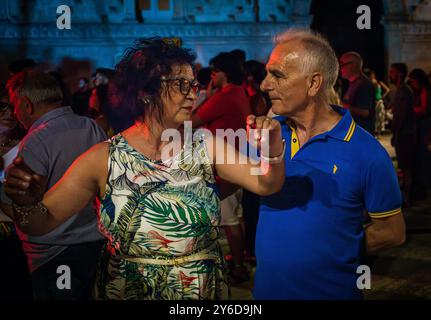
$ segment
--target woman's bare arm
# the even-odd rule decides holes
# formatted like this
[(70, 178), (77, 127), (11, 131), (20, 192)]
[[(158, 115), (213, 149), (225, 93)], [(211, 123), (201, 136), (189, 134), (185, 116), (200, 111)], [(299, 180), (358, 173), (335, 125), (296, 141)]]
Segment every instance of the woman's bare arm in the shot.
[[(285, 177), (284, 164), (284, 158), (277, 163), (270, 164), (262, 159), (259, 163), (255, 164), (245, 155), (237, 151), (234, 146), (228, 143), (223, 139), (216, 136), (208, 143), (212, 145), (210, 158), (214, 160), (216, 172), (222, 179), (240, 186), (252, 192), (262, 196), (272, 194), (280, 190), (283, 186)], [(279, 156), (283, 150), (283, 146), (280, 123), (277, 120), (267, 121), (268, 117), (259, 117), (249, 116), (248, 120), (248, 128), (255, 126), (257, 131), (264, 129), (269, 130), (269, 149), (260, 153), (270, 152), (265, 156), (272, 157)], [(257, 148), (261, 150), (261, 143), (259, 142)], [(228, 159), (229, 157), (234, 155), (234, 158)]]
[(19, 158), (16, 159), (13, 166), (8, 171), (5, 186), (5, 192), (12, 199), (14, 203), (20, 206), (34, 206), (27, 216), (28, 224), (22, 224), (23, 218), (15, 209), (13, 218), (20, 227), (23, 232), (34, 236), (46, 234), (86, 207), (89, 203), (95, 199), (99, 191), (102, 195), (108, 172), (107, 164), (108, 162), (108, 144), (104, 142), (98, 144), (76, 159), (61, 179), (49, 190), (43, 196), (42, 203), (49, 211), (45, 214), (41, 214), (41, 207), (36, 205), (42, 197), (44, 188), (43, 183), (44, 177), (32, 174), (24, 169), (24, 165), (25, 159)]

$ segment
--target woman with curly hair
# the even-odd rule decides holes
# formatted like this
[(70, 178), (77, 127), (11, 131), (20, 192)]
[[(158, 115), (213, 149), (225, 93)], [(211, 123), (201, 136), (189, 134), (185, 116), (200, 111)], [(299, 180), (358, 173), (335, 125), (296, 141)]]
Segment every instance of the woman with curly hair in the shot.
[[(28, 233), (37, 235), (47, 233), (97, 197), (100, 202), (100, 228), (107, 240), (97, 279), (96, 298), (105, 299), (225, 299), (228, 295), (223, 257), (218, 243), (220, 214), (218, 193), (215, 187), (214, 170), (222, 178), (260, 195), (271, 194), (281, 189), (284, 181), (284, 144), (279, 123), (266, 117), (248, 116), (248, 125), (256, 131), (252, 141), (261, 151), (261, 164), (249, 161), (225, 141), (212, 136), (203, 136), (191, 142), (182, 134), (185, 121), (190, 120), (197, 89), (192, 67), (195, 55), (168, 39), (153, 38), (139, 40), (127, 50), (117, 67), (117, 74), (110, 95), (111, 106), (127, 113), (135, 120), (134, 125), (105, 142), (95, 146), (76, 160), (62, 179), (43, 196), (38, 186), (44, 179), (27, 171), (23, 165), (26, 159), (18, 158), (8, 173), (5, 191), (14, 201), (13, 219)], [(162, 135), (169, 129), (179, 133), (181, 139), (165, 140)], [(264, 151), (262, 129), (268, 129), (270, 145)], [(251, 175), (251, 171), (262, 164), (267, 164), (265, 174)], [(227, 155), (233, 153), (240, 160), (232, 164), (227, 164)], [(223, 156), (220, 162), (218, 152), (221, 145)]]

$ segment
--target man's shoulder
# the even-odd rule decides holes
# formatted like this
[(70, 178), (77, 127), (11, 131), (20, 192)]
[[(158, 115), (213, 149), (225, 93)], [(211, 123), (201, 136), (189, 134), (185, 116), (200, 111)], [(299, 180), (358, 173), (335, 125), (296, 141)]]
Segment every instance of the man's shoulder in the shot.
[(360, 76), (357, 82), (357, 87), (359, 88), (363, 88), (370, 89), (374, 90), (374, 86), (371, 80), (368, 78), (364, 76)]
[(83, 135), (87, 135), (92, 131), (102, 139), (106, 138), (106, 136), (101, 128), (97, 124), (95, 121), (87, 117), (81, 116), (74, 113), (70, 113), (63, 116), (58, 117), (42, 123), (35, 128), (34, 128), (26, 135), (22, 141), (22, 145), (32, 145), (34, 142), (38, 145), (49, 145), (51, 141), (59, 139), (62, 135), (69, 134), (79, 135), (80, 130)]
[(405, 85), (401, 86), (398, 90), (399, 90), (399, 94), (403, 96), (404, 97), (412, 97), (413, 99), (413, 95), (414, 95), (412, 90), (411, 90), (409, 86)]
[(352, 150), (354, 150), (355, 158), (363, 164), (371, 163), (377, 160), (386, 160), (390, 157), (387, 151), (383, 146), (377, 139), (364, 129), (357, 125), (355, 131), (351, 139), (352, 146)]

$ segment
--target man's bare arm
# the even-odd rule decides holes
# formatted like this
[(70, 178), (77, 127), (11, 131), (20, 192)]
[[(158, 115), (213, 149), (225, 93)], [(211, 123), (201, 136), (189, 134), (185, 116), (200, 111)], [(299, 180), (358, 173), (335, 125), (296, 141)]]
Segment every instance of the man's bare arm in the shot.
[(367, 227), (365, 231), (366, 237), (366, 241), (367, 253), (373, 253), (377, 251), (401, 245), (405, 242), (405, 224), (404, 219), (402, 214), (398, 214), (386, 218), (372, 219), (372, 223)]

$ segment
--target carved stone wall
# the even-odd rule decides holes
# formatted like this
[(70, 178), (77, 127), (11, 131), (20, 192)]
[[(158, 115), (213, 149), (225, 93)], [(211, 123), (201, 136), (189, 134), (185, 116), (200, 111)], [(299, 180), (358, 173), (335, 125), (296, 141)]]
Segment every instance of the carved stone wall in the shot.
[[(219, 52), (240, 48), (246, 51), (248, 59), (266, 60), (273, 46), (272, 37), (279, 32), (291, 26), (308, 27), (311, 23), (310, 8), (311, 0), (224, 0), (170, 0), (170, 19), (161, 19), (142, 16), (142, 12), (137, 11), (137, 0), (1, 0), (0, 8), (0, 59), (7, 62), (18, 57), (31, 57), (38, 61), (57, 64), (67, 57), (80, 60), (89, 60), (94, 67), (112, 67), (118, 59), (121, 52), (137, 38), (157, 35), (182, 37), (185, 46), (191, 48), (197, 52), (199, 62), (205, 65), (211, 57)], [(431, 45), (431, 0), (383, 0), (385, 15), (382, 21), (385, 27), (386, 55), (387, 64), (398, 61), (406, 61), (410, 68), (420, 67), (431, 71), (430, 49)], [(56, 29), (57, 5), (68, 4), (72, 10), (72, 30), (60, 30)], [(4, 71), (0, 63), (0, 72)]]
[[(125, 47), (131, 44), (135, 38), (151, 36), (174, 36), (182, 38), (185, 46), (194, 49), (197, 53), (199, 62), (205, 65), (218, 52), (240, 48), (246, 51), (248, 59), (266, 60), (272, 48), (272, 39), (274, 35), (291, 26), (306, 26), (310, 24), (309, 8), (311, 0), (267, 0), (263, 1), (243, 0), (170, 0), (172, 18), (166, 20), (137, 12), (137, 3), (133, 0), (31, 0), (25, 1), (5, 0), (0, 2), (0, 45), (4, 48), (2, 56), (8, 59), (26, 56), (53, 64), (59, 63), (65, 56), (75, 59), (90, 60), (94, 66), (112, 67)], [(56, 28), (56, 7), (62, 4), (70, 5), (72, 12), (72, 30), (60, 30)], [(152, 0), (152, 5), (158, 1)]]
[(387, 55), (387, 64), (395, 62), (407, 62), (409, 69), (418, 68), (422, 68), (427, 72), (431, 71), (431, 0), (384, 0), (386, 15), (383, 20), (385, 28), (385, 32)]

